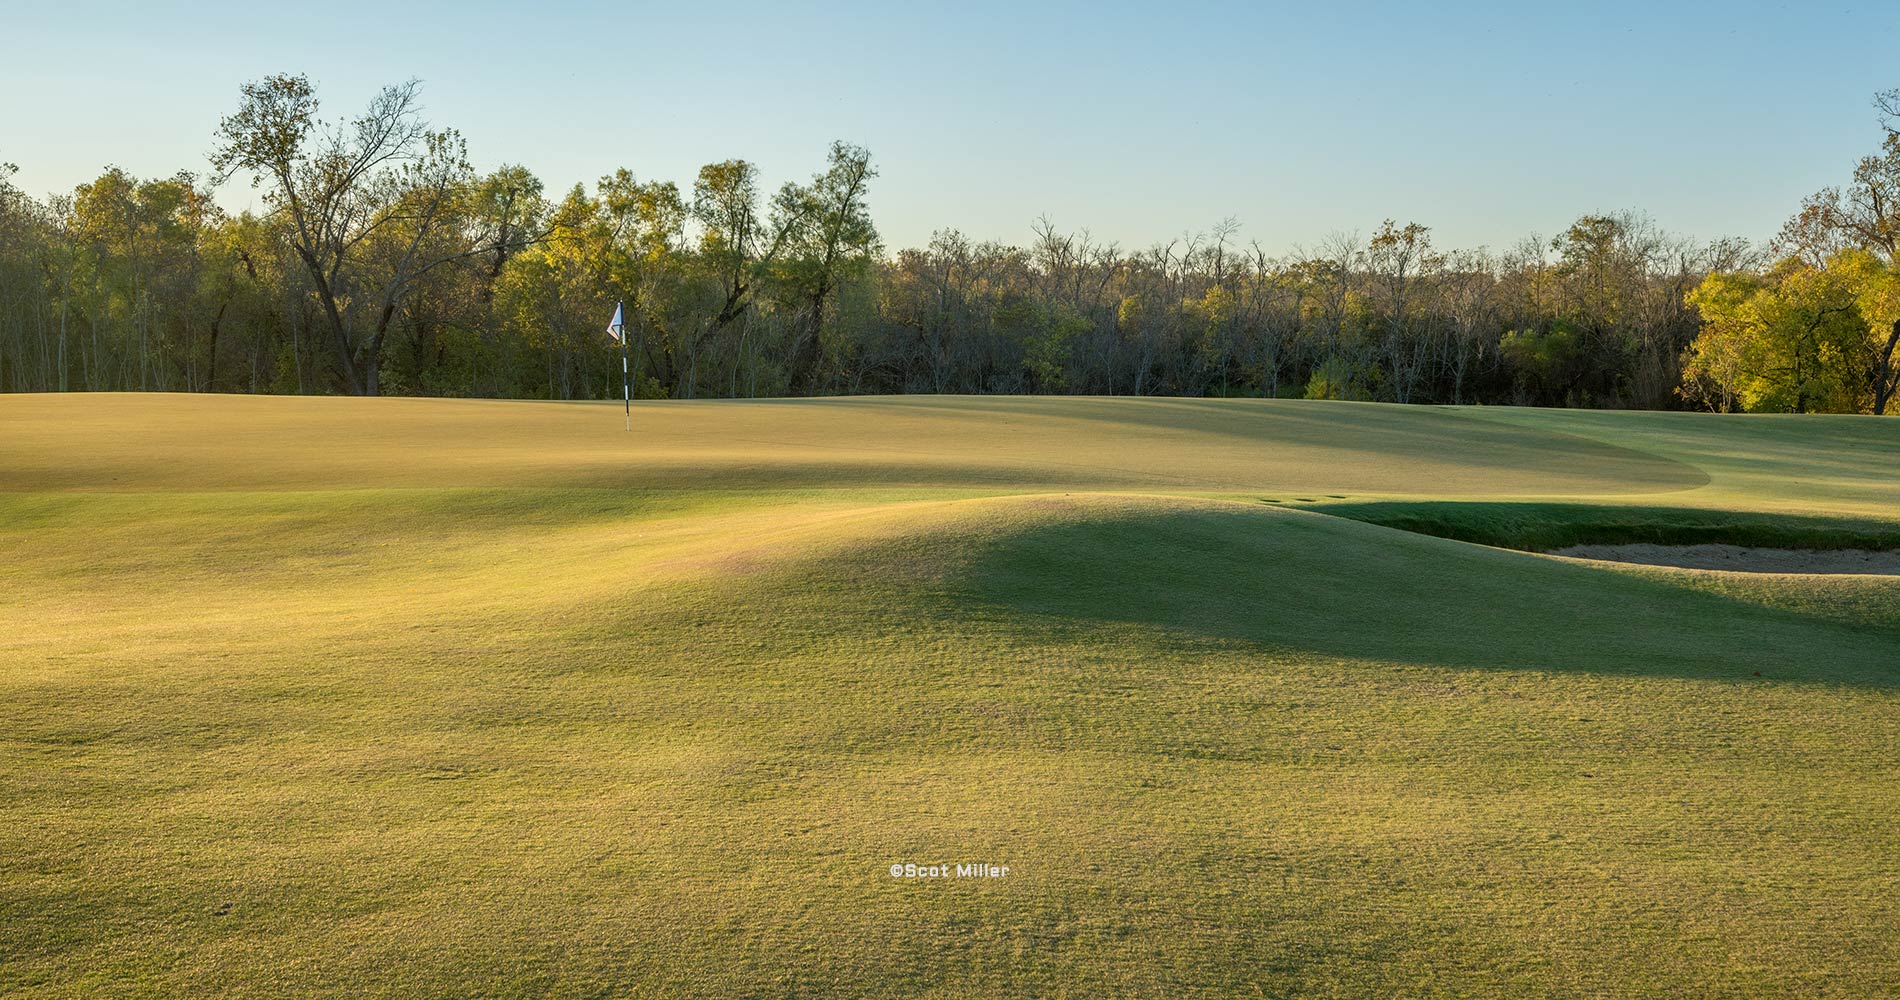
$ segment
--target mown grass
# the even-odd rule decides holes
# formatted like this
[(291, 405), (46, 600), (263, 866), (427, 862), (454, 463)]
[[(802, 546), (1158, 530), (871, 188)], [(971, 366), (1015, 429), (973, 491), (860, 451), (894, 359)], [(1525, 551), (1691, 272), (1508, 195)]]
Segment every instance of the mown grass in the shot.
[[(1768, 526), (1795, 512), (1883, 531), (1900, 485), (1851, 471), (1894, 441), (1884, 424), (1777, 424), (1770, 438), (1726, 420), (1531, 413), (1500, 435), (1494, 413), (1265, 401), (874, 400), (644, 405), (631, 442), (606, 406), (395, 401), (0, 397), (0, 991), (21, 995), (1638, 995), (1880, 995), (1900, 983), (1899, 580), (1753, 577), (1644, 568), (1597, 568), (1260, 503), (1261, 496), (1490, 510), (1526, 505), (1637, 520), (1693, 509)], [(887, 866), (906, 860), (1010, 864), (1001, 880), (893, 881)], [(137, 418), (136, 449), (100, 429)]]

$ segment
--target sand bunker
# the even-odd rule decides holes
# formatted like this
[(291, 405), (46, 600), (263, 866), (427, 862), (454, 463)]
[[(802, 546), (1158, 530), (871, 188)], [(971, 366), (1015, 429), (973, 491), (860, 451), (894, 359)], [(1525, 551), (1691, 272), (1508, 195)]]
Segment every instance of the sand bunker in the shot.
[(1869, 574), (1900, 575), (1900, 551), (1779, 549), (1715, 544), (1676, 545), (1629, 544), (1625, 545), (1581, 545), (1555, 550), (1553, 554), (1571, 557), (1673, 567), (1787, 574)]

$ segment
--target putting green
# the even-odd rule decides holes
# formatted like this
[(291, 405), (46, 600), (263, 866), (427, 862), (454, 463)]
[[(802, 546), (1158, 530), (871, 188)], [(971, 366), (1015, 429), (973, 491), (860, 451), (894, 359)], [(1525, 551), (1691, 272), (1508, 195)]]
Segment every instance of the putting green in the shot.
[[(1863, 418), (1774, 419), (1231, 400), (937, 398), (638, 403), (630, 436), (616, 405), (441, 400), (0, 395), (0, 992), (12, 994), (791, 995), (1881, 994), (1900, 982), (1900, 695), (1900, 579), (1772, 577), (1591, 565), (1365, 523), (1409, 516), (1503, 538), (1578, 523), (1886, 534), (1900, 530), (1900, 423)], [(1008, 865), (1004, 877), (892, 878), (904, 863)]]
[(1451, 410), (1256, 400), (893, 397), (809, 400), (642, 402), (634, 435), (596, 405), (458, 400), (153, 396), (19, 396), (0, 411), (12, 429), (0, 489), (273, 490), (393, 486), (592, 487), (670, 490), (901, 487), (996, 490), (1133, 488), (1172, 491), (1291, 490), (1423, 494), (1480, 492), (1504, 495), (1653, 492), (1699, 488), (1708, 478), (1687, 463), (1549, 428), (1527, 429)]

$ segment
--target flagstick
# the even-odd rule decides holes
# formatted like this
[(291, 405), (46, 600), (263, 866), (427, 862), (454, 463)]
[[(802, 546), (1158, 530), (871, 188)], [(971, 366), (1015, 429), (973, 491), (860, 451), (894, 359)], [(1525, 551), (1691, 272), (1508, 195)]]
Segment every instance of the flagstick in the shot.
[(630, 433), (631, 429), (629, 344), (624, 323), (623, 303), (617, 302), (613, 317), (608, 326), (608, 332), (622, 345), (623, 361), (623, 400), (626, 416), (626, 430)]

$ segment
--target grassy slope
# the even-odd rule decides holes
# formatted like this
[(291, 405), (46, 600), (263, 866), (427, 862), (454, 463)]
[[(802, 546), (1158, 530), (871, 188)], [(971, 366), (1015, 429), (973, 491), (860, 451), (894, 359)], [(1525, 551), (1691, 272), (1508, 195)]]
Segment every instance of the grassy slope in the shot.
[[(1766, 580), (1685, 571), (1605, 568), (1401, 532), (1288, 507), (1329, 503), (1568, 503), (1813, 515), (1886, 531), (1900, 510), (1900, 424), (1237, 401), (932, 399), (643, 404), (631, 439), (605, 406), (408, 400), (0, 396), (0, 993), (790, 993), (1060, 994), (1645, 992), (1689, 984), (1731, 994), (1876, 993), (1900, 984), (1900, 777), (1900, 583), (1869, 578)], [(902, 860), (990, 860), (1013, 867), (1006, 880), (917, 884), (883, 873)]]

